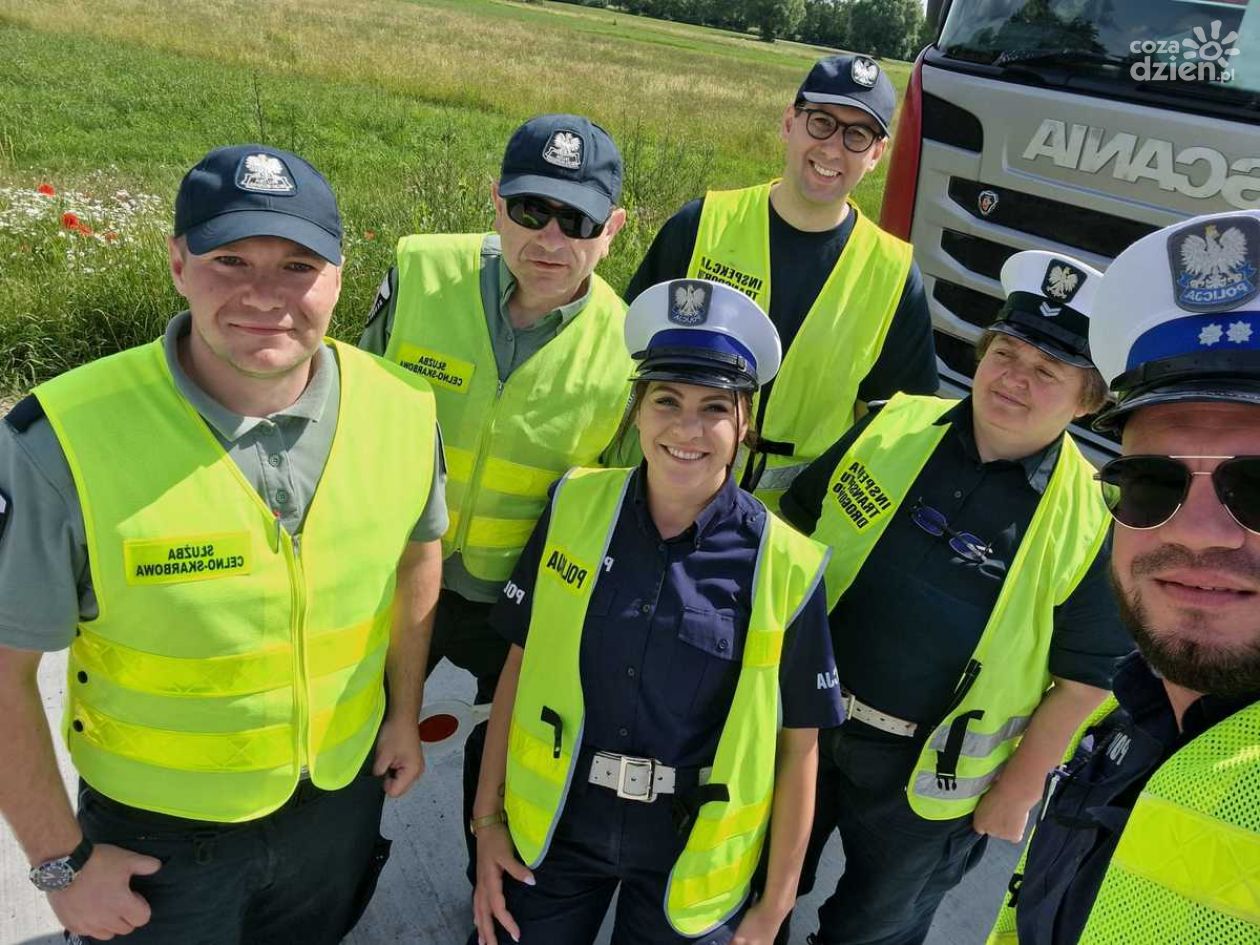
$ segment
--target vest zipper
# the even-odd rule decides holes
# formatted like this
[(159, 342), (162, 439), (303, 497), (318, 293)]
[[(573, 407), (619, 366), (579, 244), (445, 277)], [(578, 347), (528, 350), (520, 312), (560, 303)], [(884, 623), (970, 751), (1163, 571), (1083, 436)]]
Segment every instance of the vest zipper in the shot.
[(304, 631), (306, 598), (304, 572), (301, 560), (301, 540), (299, 535), (291, 535), (288, 542), (280, 542), (280, 548), (289, 567), (291, 584), (291, 631), (294, 659), (293, 669), (295, 706), (297, 714), (297, 722), (295, 726), (296, 756), (300, 773), (309, 772), (308, 744), (309, 740), (309, 711), (305, 665)]
[(470, 475), (469, 488), (460, 511), (460, 520), (454, 543), (454, 550), (462, 553), (466, 542), (473, 518), (473, 513), (481, 487), (481, 474), (488, 450), (488, 431), (492, 430), (495, 418), (505, 386), (505, 380), (499, 379), (490, 410), (485, 422), (481, 425), (474, 454), (474, 464)]

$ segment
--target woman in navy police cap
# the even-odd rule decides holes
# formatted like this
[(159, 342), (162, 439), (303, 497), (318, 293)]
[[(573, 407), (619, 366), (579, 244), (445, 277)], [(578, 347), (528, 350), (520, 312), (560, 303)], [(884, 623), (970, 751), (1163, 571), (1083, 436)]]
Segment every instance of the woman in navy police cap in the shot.
[[(474, 905), (478, 941), (538, 945), (588, 945), (595, 939), (615, 890), (620, 889), (612, 940), (617, 945), (693, 942), (768, 945), (792, 903), (813, 807), (817, 730), (841, 719), (821, 578), (827, 551), (783, 524), (733, 482), (729, 471), (749, 431), (751, 396), (780, 366), (780, 340), (766, 315), (740, 291), (703, 280), (677, 280), (656, 285), (638, 296), (626, 318), (626, 344), (640, 363), (628, 419), (637, 422), (644, 459), (637, 469), (573, 469), (559, 483), (491, 619), (513, 646), (494, 701), (473, 822), (478, 844), (478, 879)], [(748, 907), (750, 883), (768, 839), (768, 878), (758, 903)]]

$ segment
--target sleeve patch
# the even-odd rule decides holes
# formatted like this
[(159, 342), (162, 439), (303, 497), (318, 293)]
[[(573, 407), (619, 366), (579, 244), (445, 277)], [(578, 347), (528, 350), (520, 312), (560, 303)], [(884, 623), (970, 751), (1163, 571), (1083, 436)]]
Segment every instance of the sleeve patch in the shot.
[(0, 541), (2, 543), (11, 507), (11, 503), (7, 495), (2, 491), (0, 491)]

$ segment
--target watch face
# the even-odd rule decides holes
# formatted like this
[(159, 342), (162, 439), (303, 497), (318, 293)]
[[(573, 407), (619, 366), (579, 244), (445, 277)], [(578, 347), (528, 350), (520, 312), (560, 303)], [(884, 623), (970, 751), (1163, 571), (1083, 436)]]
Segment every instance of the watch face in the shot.
[(64, 889), (70, 885), (76, 875), (69, 863), (69, 857), (64, 857), (48, 862), (32, 869), (29, 875), (32, 882), (39, 890), (46, 892), (52, 892)]

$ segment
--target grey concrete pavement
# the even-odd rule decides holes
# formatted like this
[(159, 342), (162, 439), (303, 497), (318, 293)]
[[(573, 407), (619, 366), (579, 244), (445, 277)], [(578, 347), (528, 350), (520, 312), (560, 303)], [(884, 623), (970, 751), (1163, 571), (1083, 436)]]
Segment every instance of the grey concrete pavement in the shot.
[[(374, 899), (360, 925), (346, 941), (346, 945), (463, 945), (471, 928), (468, 885), (465, 879), (460, 797), (461, 781), (459, 754), (431, 758), (422, 783), (401, 801), (387, 802), (383, 832), (394, 840), (393, 851)], [(984, 940), (1019, 852), (1015, 845), (993, 842), (981, 863), (943, 903), (928, 940), (928, 945), (980, 945)], [(9, 830), (0, 825), (0, 945), (61, 945), (62, 937), (46, 900), (26, 880), (27, 863)], [(817, 891), (799, 902), (791, 945), (804, 945), (806, 933), (813, 930), (817, 906), (834, 886), (844, 864), (839, 842), (833, 839), (820, 872)], [(472, 678), (444, 663), (429, 681), (428, 699), (473, 698)], [(62, 654), (46, 657), (40, 671), (41, 688), (54, 725), (60, 717), (65, 660)], [(70, 764), (58, 742), (63, 773), (72, 784)], [(607, 924), (596, 945), (608, 945)]]

